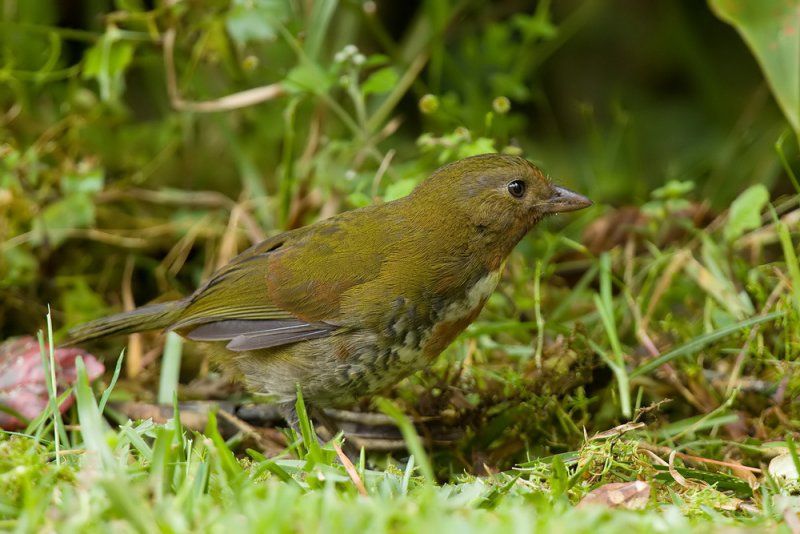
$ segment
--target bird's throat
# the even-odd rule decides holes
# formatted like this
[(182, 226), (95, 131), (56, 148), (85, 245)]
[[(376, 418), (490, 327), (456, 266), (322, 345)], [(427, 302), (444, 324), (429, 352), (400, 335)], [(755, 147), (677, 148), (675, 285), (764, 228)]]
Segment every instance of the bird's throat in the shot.
[(486, 301), (496, 288), (504, 266), (504, 261), (499, 267), (480, 278), (467, 290), (463, 296), (452, 301), (446, 306), (433, 326), (422, 347), (422, 351), (426, 359), (432, 359), (440, 353), (477, 317)]

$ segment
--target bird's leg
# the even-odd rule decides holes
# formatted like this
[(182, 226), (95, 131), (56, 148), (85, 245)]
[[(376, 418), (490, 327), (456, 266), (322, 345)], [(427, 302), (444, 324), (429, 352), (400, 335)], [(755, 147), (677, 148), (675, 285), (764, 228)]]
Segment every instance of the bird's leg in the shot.
[(278, 407), (279, 412), (285, 420), (287, 425), (293, 430), (298, 438), (302, 439), (303, 435), (299, 423), (299, 416), (296, 409), (296, 401), (290, 401), (279, 404)]
[[(299, 416), (296, 409), (296, 401), (282, 403), (279, 406), (279, 410), (289, 426), (293, 430), (300, 439), (304, 438), (299, 424)], [(340, 430), (322, 410), (312, 406), (307, 410), (312, 427), (315, 420), (320, 422), (325, 428), (332, 438), (337, 435)], [(346, 440), (343, 443), (343, 450), (352, 461), (357, 462), (360, 456), (360, 451), (350, 442)], [(318, 442), (321, 446), (325, 446), (325, 441), (315, 433)]]
[[(341, 430), (327, 415), (323, 410), (315, 407), (311, 407), (313, 418), (321, 423), (325, 429), (330, 435), (331, 439), (337, 435)], [(351, 460), (355, 463), (359, 462), (360, 452), (351, 441), (345, 439), (342, 444), (344, 451)]]
[[(294, 430), (295, 434), (302, 440), (303, 436), (299, 421), (299, 416), (296, 409), (296, 401), (290, 401), (279, 404), (278, 408), (280, 413), (284, 418), (289, 427)], [(319, 444), (324, 446), (325, 442), (318, 436), (316, 436)], [(313, 429), (313, 421), (310, 421), (312, 424)], [(309, 413), (307, 409), (305, 413)]]
[(310, 417), (313, 417), (313, 421), (318, 421), (329, 435), (330, 439), (332, 439), (337, 435), (340, 430), (331, 420), (325, 413), (324, 410), (312, 406), (310, 410)]

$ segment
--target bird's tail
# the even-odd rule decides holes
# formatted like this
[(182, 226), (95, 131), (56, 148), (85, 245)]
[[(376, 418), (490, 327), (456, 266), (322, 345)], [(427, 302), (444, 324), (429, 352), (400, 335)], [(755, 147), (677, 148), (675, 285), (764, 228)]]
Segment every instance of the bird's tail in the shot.
[(127, 334), (151, 330), (165, 329), (175, 323), (184, 307), (184, 301), (179, 300), (144, 306), (130, 311), (117, 314), (80, 325), (72, 329), (67, 333), (69, 342), (75, 344), (98, 338), (114, 335)]

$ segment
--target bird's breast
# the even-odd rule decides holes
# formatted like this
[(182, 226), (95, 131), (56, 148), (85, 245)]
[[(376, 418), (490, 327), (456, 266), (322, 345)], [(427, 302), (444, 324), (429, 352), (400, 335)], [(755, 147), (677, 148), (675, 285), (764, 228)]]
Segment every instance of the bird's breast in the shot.
[(396, 297), (392, 302), (380, 328), (355, 328), (345, 333), (308, 342), (303, 350), (313, 362), (313, 376), (309, 376), (304, 383), (304, 394), (319, 405), (339, 405), (349, 403), (361, 396), (382, 390), (424, 367), (447, 347), (478, 315), (484, 304), (497, 285), (503, 267), (482, 276), (467, 288), (453, 295), (445, 296), (431, 294), (424, 298)]
[(484, 275), (464, 290), (455, 294), (445, 295), (428, 294), (417, 302), (402, 296), (396, 298), (384, 327), (383, 336), (392, 350), (396, 362), (406, 364), (416, 363), (420, 367), (442, 352), (477, 316), (488, 298), (497, 286), (503, 266)]
[(476, 319), (489, 296), (494, 292), (502, 272), (502, 264), (498, 269), (491, 271), (476, 281), (463, 295), (447, 303), (435, 319), (427, 336), (422, 346), (422, 354), (426, 360), (430, 360), (439, 354), (471, 323)]

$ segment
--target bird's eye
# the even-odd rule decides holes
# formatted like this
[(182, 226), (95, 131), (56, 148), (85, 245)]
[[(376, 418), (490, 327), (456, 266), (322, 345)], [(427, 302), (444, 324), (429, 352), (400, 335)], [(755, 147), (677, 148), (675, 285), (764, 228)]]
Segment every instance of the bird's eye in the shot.
[(521, 180), (514, 180), (509, 183), (507, 187), (508, 191), (513, 197), (520, 198), (525, 194), (526, 186), (525, 182)]

